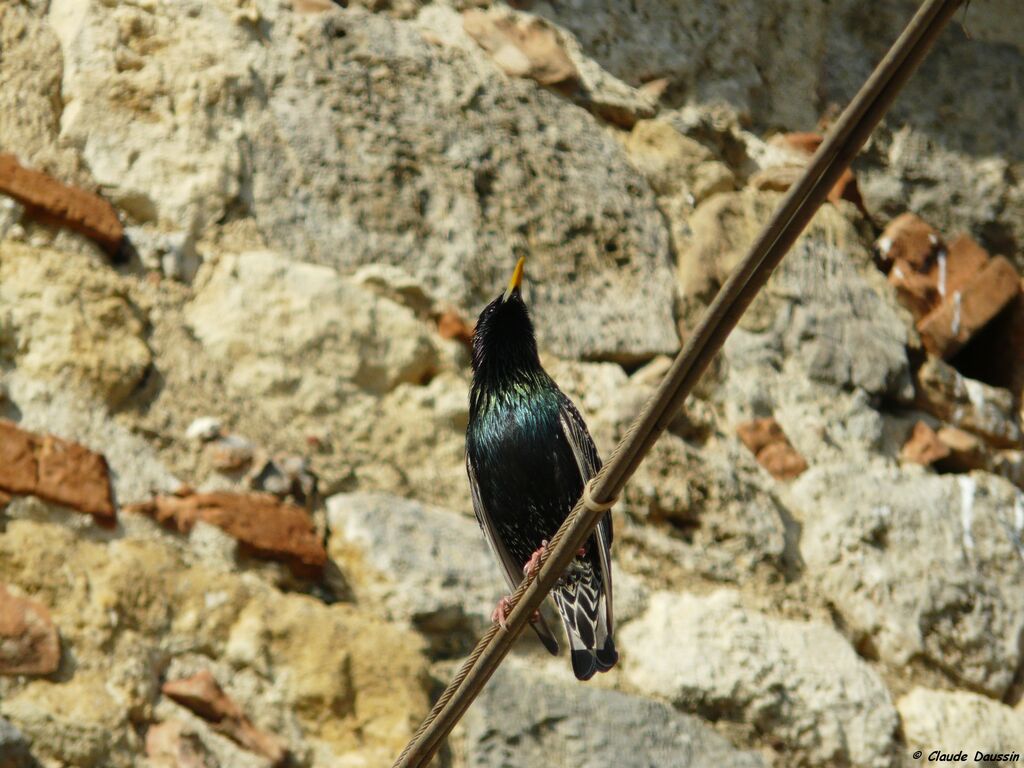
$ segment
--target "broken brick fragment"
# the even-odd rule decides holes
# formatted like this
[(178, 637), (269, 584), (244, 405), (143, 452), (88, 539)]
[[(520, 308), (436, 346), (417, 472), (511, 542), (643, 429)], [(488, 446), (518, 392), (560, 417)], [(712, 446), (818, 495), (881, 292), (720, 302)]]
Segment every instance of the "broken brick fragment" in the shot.
[(0, 585), (0, 675), (47, 675), (56, 671), (60, 663), (61, 653), (59, 637), (46, 606), (38, 602), (10, 593), (4, 585)]
[[(815, 132), (787, 132), (773, 137), (773, 143), (803, 155), (810, 157), (817, 151), (824, 139), (822, 134)], [(834, 204), (841, 200), (845, 200), (854, 204), (863, 214), (867, 214), (855, 175), (850, 168), (846, 168), (830, 190), (827, 199)], [(786, 189), (797, 180), (794, 178), (791, 182), (781, 188)], [(775, 181), (785, 178), (777, 176)]]
[(915, 271), (922, 271), (933, 263), (938, 252), (943, 246), (939, 233), (917, 215), (908, 212), (902, 214), (891, 221), (876, 242), (875, 246), (880, 258), (895, 265), (899, 262), (903, 262)]
[(118, 253), (124, 235), (124, 229), (113, 206), (107, 201), (95, 194), (79, 188), (65, 184), (42, 172), (23, 168), (15, 155), (0, 152), (0, 193), (6, 194), (25, 206), (27, 214), (53, 224), (69, 228), (92, 239), (111, 255)]
[(924, 316), (941, 302), (945, 288), (943, 275), (946, 268), (946, 247), (936, 230), (914, 214), (904, 213), (889, 223), (875, 244), (876, 255), (888, 271), (889, 281), (896, 290), (898, 301), (910, 311), (916, 320)]
[(785, 480), (793, 479), (803, 473), (807, 468), (806, 460), (793, 447), (776, 420), (772, 418), (761, 418), (740, 424), (737, 428), (737, 434), (746, 447), (754, 454), (758, 462), (776, 479)]
[(217, 526), (239, 541), (244, 551), (256, 556), (285, 562), (304, 575), (318, 577), (327, 561), (327, 554), (307, 511), (299, 506), (282, 501), (268, 493), (213, 492), (170, 496), (158, 496), (151, 501), (127, 506), (126, 510), (150, 515), (161, 524), (183, 533), (189, 533), (199, 520)]
[(256, 727), (243, 712), (238, 704), (226, 694), (208, 670), (203, 670), (190, 677), (166, 682), (161, 688), (164, 694), (211, 724), (214, 729), (230, 738), (245, 749), (268, 758), (274, 767), (284, 764), (288, 756), (287, 750), (277, 737)]
[(458, 341), (467, 347), (471, 347), (474, 328), (455, 310), (449, 309), (441, 313), (437, 320), (438, 334), (445, 339)]
[(948, 294), (943, 302), (918, 322), (917, 327), (926, 350), (939, 357), (948, 358), (958, 351), (1020, 294), (1020, 279), (1010, 262), (1002, 257), (995, 257), (963, 284), (961, 288)]
[(809, 468), (806, 461), (788, 441), (773, 443), (767, 446), (758, 453), (756, 457), (759, 463), (775, 478), (781, 480), (789, 480), (797, 477)]
[(104, 457), (79, 444), (49, 435), (42, 435), (21, 429), (12, 422), (0, 420), (0, 491), (12, 494), (33, 494), (45, 500), (60, 504), (91, 515), (98, 523), (109, 526), (116, 522), (116, 512), (113, 501), (108, 467)]
[(938, 439), (947, 447), (949, 454), (941, 463), (944, 468), (956, 471), (967, 471), (989, 468), (989, 459), (987, 447), (979, 437), (956, 427), (944, 426), (937, 431)]
[(813, 155), (817, 150), (824, 138), (822, 134), (815, 132), (786, 132), (773, 137), (773, 143), (806, 155)]
[(13, 494), (33, 494), (37, 485), (38, 469), (36, 453), (37, 439), (34, 434), (20, 429), (12, 422), (0, 420), (0, 489)]
[(950, 453), (950, 448), (940, 440), (936, 432), (925, 421), (917, 421), (909, 438), (902, 448), (900, 455), (903, 460), (925, 466), (929, 466), (948, 457)]
[(115, 511), (111, 496), (108, 466), (104, 457), (78, 444), (62, 440), (51, 435), (43, 435), (38, 454), (38, 483), (34, 493), (40, 497), (92, 515), (99, 523), (112, 524), (115, 520)]

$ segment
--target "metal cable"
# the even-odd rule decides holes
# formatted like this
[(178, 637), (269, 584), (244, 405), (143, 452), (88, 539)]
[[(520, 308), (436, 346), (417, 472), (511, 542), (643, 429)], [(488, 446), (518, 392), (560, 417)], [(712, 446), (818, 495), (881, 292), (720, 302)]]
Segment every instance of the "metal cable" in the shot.
[(726, 282), (683, 347), (662, 382), (583, 496), (594, 505), (580, 499), (550, 542), (533, 577), (526, 577), (511, 597), (506, 627), (491, 626), (443, 693), (392, 768), (419, 768), (425, 766), (509, 651), (513, 643), (600, 520), (606, 500), (615, 499), (679, 408), (740, 318), (810, 220), (932, 46), (963, 0), (926, 0), (826, 136), (797, 183), (791, 188), (738, 267)]

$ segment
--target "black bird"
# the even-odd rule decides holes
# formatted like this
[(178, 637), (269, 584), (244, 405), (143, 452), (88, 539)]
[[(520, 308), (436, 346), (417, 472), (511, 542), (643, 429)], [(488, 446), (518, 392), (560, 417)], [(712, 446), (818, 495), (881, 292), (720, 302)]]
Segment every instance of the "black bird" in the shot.
[[(540, 365), (533, 326), (520, 292), (525, 259), (520, 257), (507, 289), (481, 312), (474, 331), (472, 353), (473, 379), (467, 435), (467, 468), (476, 516), (512, 590), (518, 586), (524, 573), (536, 567), (539, 556), (602, 463), (579, 411)], [(568, 637), (574, 674), (583, 681), (614, 666), (618, 658), (613, 639), (612, 582), (610, 562), (612, 519), (607, 513), (552, 591)], [(559, 645), (539, 613), (531, 624), (551, 654), (557, 654)], [(504, 625), (507, 597), (497, 607), (494, 618)]]

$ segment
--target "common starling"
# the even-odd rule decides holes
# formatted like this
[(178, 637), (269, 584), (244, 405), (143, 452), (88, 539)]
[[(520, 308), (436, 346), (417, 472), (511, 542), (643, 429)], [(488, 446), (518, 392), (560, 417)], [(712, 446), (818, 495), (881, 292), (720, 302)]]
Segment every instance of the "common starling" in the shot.
[[(520, 292), (525, 258), (520, 258), (506, 290), (481, 312), (473, 336), (472, 357), (473, 379), (467, 435), (467, 467), (475, 514), (512, 590), (516, 588), (524, 574), (536, 567), (540, 553), (572, 509), (585, 485), (602, 466), (596, 448), (579, 411), (540, 365), (533, 326)], [(551, 591), (569, 639), (573, 671), (581, 681), (613, 667), (618, 658), (613, 641), (612, 583), (610, 559), (613, 526), (608, 512)], [(550, 652), (557, 655), (559, 645), (539, 613), (530, 624)], [(494, 615), (503, 624), (506, 603), (503, 599)]]

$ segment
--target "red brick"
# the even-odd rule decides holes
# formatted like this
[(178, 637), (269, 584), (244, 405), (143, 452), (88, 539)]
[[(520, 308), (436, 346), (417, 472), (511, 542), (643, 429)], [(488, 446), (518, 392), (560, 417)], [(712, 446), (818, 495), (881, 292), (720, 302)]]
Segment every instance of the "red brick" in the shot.
[(105, 458), (81, 445), (47, 435), (42, 440), (38, 454), (39, 474), (35, 494), (40, 497), (91, 514), (100, 524), (113, 525), (117, 519), (110, 486), (109, 471)]
[(11, 422), (0, 420), (0, 489), (15, 494), (33, 494), (37, 485), (38, 469), (36, 455), (38, 446), (36, 436), (19, 428)]
[(917, 326), (926, 349), (934, 355), (947, 358), (956, 353), (980, 330), (1020, 294), (1020, 280), (1013, 266), (1004, 257), (995, 257), (969, 279), (962, 288), (947, 295), (943, 303), (918, 322)]
[(943, 426), (937, 433), (938, 439), (948, 448), (949, 456), (941, 462), (945, 468), (959, 471), (966, 471), (989, 468), (989, 462), (987, 446), (975, 435), (955, 427)]
[(13, 198), (25, 206), (29, 215), (72, 229), (94, 240), (111, 255), (117, 252), (122, 242), (124, 230), (116, 212), (111, 204), (99, 196), (76, 187), (67, 185), (44, 173), (24, 168), (13, 154), (0, 153), (0, 192)]
[(316, 532), (312, 519), (306, 510), (296, 505), (280, 501), (277, 497), (266, 493), (247, 493), (213, 492), (214, 493), (168, 496), (159, 496), (150, 502), (128, 506), (128, 511), (148, 514), (162, 524), (183, 533), (190, 532), (198, 520), (217, 526), (239, 541), (245, 551), (256, 556), (286, 562), (303, 574), (319, 576), (327, 560), (326, 551)]
[(246, 749), (269, 758), (273, 766), (283, 765), (289, 756), (281, 741), (274, 735), (257, 728), (244, 713), (238, 704), (226, 694), (209, 671), (204, 670), (190, 677), (166, 682), (162, 687), (162, 692), (174, 701), (190, 710), (203, 719), (211, 723), (214, 729), (227, 736)]
[(946, 458), (951, 454), (948, 446), (940, 440), (936, 432), (923, 421), (918, 421), (915, 425), (911, 435), (901, 450), (901, 456), (903, 460), (927, 466)]
[(43, 604), (11, 594), (4, 585), (0, 585), (0, 675), (46, 675), (55, 672), (59, 666), (61, 655), (59, 636), (52, 622), (49, 611)]
[(812, 155), (818, 148), (823, 141), (823, 135), (816, 132), (787, 132), (773, 137), (773, 143), (807, 155)]
[(969, 235), (965, 233), (958, 235), (947, 247), (947, 270), (944, 297), (949, 296), (955, 291), (962, 290), (971, 277), (984, 268), (990, 259), (989, 253)]
[(901, 261), (908, 265), (915, 271), (923, 271), (933, 264), (938, 251), (943, 245), (938, 232), (916, 215), (908, 212), (893, 219), (876, 242), (876, 246), (882, 258), (894, 264)]
[(445, 339), (454, 339), (468, 347), (472, 345), (473, 327), (459, 313), (450, 309), (441, 313), (437, 320), (438, 334)]
[(769, 444), (787, 440), (782, 428), (774, 418), (759, 418), (737, 425), (737, 435), (744, 444), (755, 456)]
[(777, 479), (786, 480), (795, 478), (808, 468), (806, 461), (794, 448), (775, 419), (771, 418), (761, 418), (740, 424), (737, 428), (737, 433), (741, 440), (765, 469)]
[(770, 444), (760, 451), (756, 457), (759, 463), (776, 479), (785, 480), (794, 479), (804, 472), (808, 467), (806, 460), (787, 441)]
[(49, 435), (43, 435), (23, 430), (12, 422), (0, 420), (0, 491), (12, 494), (30, 494), (90, 514), (101, 524), (113, 525), (116, 519), (107, 464), (104, 457), (78, 444)]

